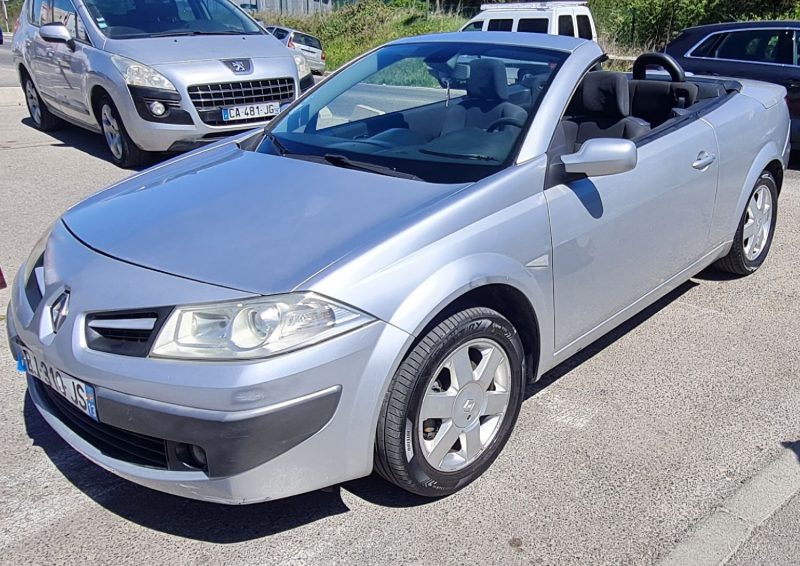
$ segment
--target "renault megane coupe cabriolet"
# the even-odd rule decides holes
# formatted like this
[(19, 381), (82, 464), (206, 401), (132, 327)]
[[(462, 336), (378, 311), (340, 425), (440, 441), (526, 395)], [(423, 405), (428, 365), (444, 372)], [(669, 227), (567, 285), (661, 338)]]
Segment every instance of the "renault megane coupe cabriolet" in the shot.
[[(779, 194), (789, 154), (789, 119), (783, 86), (689, 76), (667, 54), (643, 54), (630, 75), (600, 70), (604, 55), (597, 43), (566, 37), (488, 32), (403, 38), (369, 52), (326, 79), (264, 127), (217, 143), (131, 177), (71, 208), (44, 234), (16, 276), (7, 320), (11, 351), (27, 378), (30, 397), (49, 425), (87, 459), (135, 483), (192, 498), (238, 505), (289, 496), (368, 475), (374, 470), (406, 490), (428, 496), (450, 495), (478, 478), (498, 456), (513, 431), (526, 385), (711, 264), (738, 275), (749, 275), (765, 262), (775, 230)], [(647, 72), (655, 64), (668, 73)]]

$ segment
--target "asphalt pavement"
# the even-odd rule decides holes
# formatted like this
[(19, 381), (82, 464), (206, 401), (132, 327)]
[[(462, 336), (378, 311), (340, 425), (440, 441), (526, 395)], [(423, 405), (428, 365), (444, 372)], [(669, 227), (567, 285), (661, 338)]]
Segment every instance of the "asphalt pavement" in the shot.
[[(411, 496), (372, 476), (327, 491), (246, 507), (226, 507), (175, 498), (128, 483), (84, 460), (55, 435), (32, 406), (10, 356), (0, 351), (0, 419), (4, 423), (0, 454), (0, 564), (163, 563), (266, 564), (649, 564), (668, 559), (687, 542), (696, 541), (711, 517), (730, 512), (727, 502), (753, 496), (752, 485), (779, 483), (786, 498), (772, 497), (774, 511), (722, 539), (734, 564), (797, 564), (800, 502), (779, 476), (765, 476), (779, 459), (783, 463), (800, 446), (800, 260), (800, 171), (789, 171), (781, 197), (776, 238), (768, 261), (755, 276), (737, 280), (710, 269), (552, 372), (529, 390), (515, 431), (503, 454), (482, 478), (451, 498), (433, 501)], [(46, 135), (32, 129), (19, 92), (0, 92), (0, 263), (9, 281), (42, 231), (67, 207), (128, 174), (108, 162), (102, 137), (70, 127)], [(0, 313), (4, 313), (10, 291), (0, 291)], [(0, 348), (5, 348), (5, 326), (0, 331)]]
[(19, 83), (18, 77), (13, 68), (11, 53), (11, 37), (6, 35), (3, 45), (0, 45), (0, 88), (17, 86)]

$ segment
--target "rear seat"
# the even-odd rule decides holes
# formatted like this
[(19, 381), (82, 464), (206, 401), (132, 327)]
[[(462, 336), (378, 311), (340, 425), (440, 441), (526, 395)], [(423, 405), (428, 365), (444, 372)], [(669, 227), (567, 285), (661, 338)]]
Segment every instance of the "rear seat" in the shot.
[(631, 115), (645, 120), (654, 128), (662, 124), (671, 118), (674, 109), (686, 109), (695, 103), (698, 98), (699, 88), (694, 83), (686, 82), (672, 82), (653, 80), (629, 80), (629, 86), (631, 101)]

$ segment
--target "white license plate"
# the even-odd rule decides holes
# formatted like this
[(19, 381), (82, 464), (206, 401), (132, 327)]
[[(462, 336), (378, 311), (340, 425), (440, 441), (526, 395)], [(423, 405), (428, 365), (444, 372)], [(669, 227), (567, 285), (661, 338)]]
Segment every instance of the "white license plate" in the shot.
[(22, 346), (21, 349), (27, 372), (53, 389), (78, 409), (93, 419), (98, 421), (94, 387), (71, 376), (53, 366), (40, 355), (36, 355), (30, 350)]
[(256, 118), (268, 118), (277, 115), (280, 111), (280, 104), (276, 102), (263, 103), (222, 108), (222, 117), (223, 121), (232, 121)]

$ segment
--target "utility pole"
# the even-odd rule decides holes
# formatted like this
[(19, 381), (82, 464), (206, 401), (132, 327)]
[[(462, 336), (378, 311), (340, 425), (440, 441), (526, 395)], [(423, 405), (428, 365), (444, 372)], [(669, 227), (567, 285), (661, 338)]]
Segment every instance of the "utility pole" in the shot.
[(0, 3), (2, 3), (3, 13), (3, 17), (5, 24), (6, 32), (10, 34), (10, 25), (8, 15), (7, 4), (7, 0), (0, 0)]

